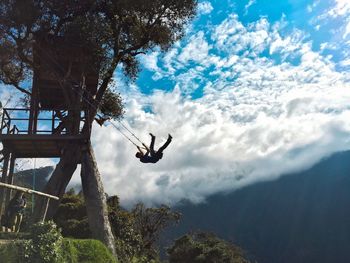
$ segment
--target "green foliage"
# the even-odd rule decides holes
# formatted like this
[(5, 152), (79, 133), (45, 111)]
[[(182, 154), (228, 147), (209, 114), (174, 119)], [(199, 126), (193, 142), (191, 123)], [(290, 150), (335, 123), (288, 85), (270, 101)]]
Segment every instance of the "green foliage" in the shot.
[(91, 237), (91, 233), (89, 229), (85, 203), (82, 194), (75, 194), (73, 190), (69, 190), (63, 197), (56, 213), (53, 219), (57, 226), (61, 228), (63, 236), (68, 237), (83, 238), (87, 238)]
[(25, 239), (29, 239), (30, 237), (30, 233), (25, 233), (21, 232), (15, 233), (17, 232), (0, 232), (0, 242), (1, 240), (1, 239), (10, 240)]
[[(119, 199), (116, 195), (107, 199), (109, 214), (109, 218), (114, 236), (116, 240), (116, 248), (119, 260), (126, 263), (133, 262), (144, 263), (159, 262), (158, 255), (158, 250), (156, 246), (156, 242), (162, 230), (167, 227), (176, 223), (180, 219), (180, 214), (172, 211), (169, 207), (163, 205), (157, 208), (147, 208), (142, 204), (136, 205), (132, 211), (128, 211), (120, 207)], [(86, 211), (84, 200), (81, 195), (76, 195), (72, 190), (65, 194), (60, 205), (57, 213), (54, 218), (55, 222), (62, 228), (62, 232), (64, 236), (79, 238), (87, 238), (91, 236), (88, 230)], [(86, 223), (86, 228), (81, 228), (78, 226)]]
[(110, 214), (110, 220), (113, 233), (116, 238), (116, 249), (119, 259), (123, 262), (131, 262), (132, 258), (141, 254), (142, 248), (142, 238), (140, 234), (135, 230), (134, 225), (134, 220), (132, 216), (129, 212), (125, 211), (113, 212), (113, 210)]
[(99, 106), (99, 111), (107, 118), (111, 118), (113, 119), (122, 117), (124, 113), (122, 99), (119, 93), (117, 93), (108, 89), (104, 94), (102, 98), (102, 100)]
[(26, 249), (28, 248), (28, 240), (23, 240), (7, 242), (0, 242), (0, 262), (9, 263), (17, 263), (30, 262), (35, 263), (46, 262), (73, 263), (118, 263), (113, 256), (106, 246), (104, 246), (101, 242), (97, 240), (87, 239), (82, 240), (76, 239), (63, 239), (60, 247), (58, 251), (59, 256), (55, 259), (46, 257), (46, 259), (33, 256), (29, 257)]
[(90, 56), (82, 57), (84, 65), (93, 65), (99, 69), (104, 93), (118, 64), (122, 64), (125, 74), (132, 79), (136, 77), (138, 70), (137, 55), (157, 46), (164, 50), (183, 36), (184, 26), (194, 16), (197, 0), (156, 0), (152, 1), (146, 0), (87, 0), (63, 1), (49, 0), (45, 1), (39, 0), (29, 0), (15, 1), (5, 0), (0, 2), (0, 81), (11, 84), (20, 89), (19, 84), (27, 80), (34, 68), (32, 44), (40, 38), (44, 38), (48, 36), (59, 37), (63, 40), (61, 46), (68, 46), (73, 44)]
[(19, 252), (21, 247), (20, 242), (16, 242), (12, 241), (8, 243), (6, 243), (0, 242), (0, 261), (6, 263), (4, 262), (18, 263), (16, 262), (20, 263), (21, 261)]
[(208, 263), (212, 262), (219, 263), (248, 263), (249, 261), (244, 258), (242, 250), (238, 247), (231, 244), (226, 241), (220, 239), (212, 234), (202, 233), (192, 235), (186, 235), (176, 240), (173, 246), (167, 250), (169, 257), (169, 263)]
[(61, 256), (62, 236), (58, 228), (51, 220), (47, 222), (34, 224), (31, 229), (30, 240), (23, 241), (23, 249), (24, 257), (27, 261), (31, 262), (42, 263), (50, 263), (61, 262)]
[(117, 263), (117, 262), (107, 247), (103, 245), (100, 241), (96, 240), (88, 239), (81, 240), (77, 239), (64, 239), (62, 247), (62, 262), (69, 263)]
[(181, 214), (176, 212), (172, 211), (170, 207), (163, 205), (157, 208), (146, 208), (142, 203), (138, 203), (135, 207), (131, 212), (135, 221), (134, 222), (134, 226), (137, 231), (141, 235), (142, 239), (142, 254), (146, 256), (148, 260), (157, 259), (158, 257), (158, 252), (155, 244), (158, 239), (161, 232), (166, 228), (175, 224), (180, 220)]

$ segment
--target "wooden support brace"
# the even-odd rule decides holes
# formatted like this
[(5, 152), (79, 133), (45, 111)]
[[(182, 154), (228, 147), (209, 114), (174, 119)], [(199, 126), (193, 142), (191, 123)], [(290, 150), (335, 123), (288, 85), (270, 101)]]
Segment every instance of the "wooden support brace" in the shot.
[(46, 198), (46, 202), (45, 209), (42, 221), (43, 224), (46, 218), (47, 213), (49, 205), (49, 203), (50, 199), (48, 198)]

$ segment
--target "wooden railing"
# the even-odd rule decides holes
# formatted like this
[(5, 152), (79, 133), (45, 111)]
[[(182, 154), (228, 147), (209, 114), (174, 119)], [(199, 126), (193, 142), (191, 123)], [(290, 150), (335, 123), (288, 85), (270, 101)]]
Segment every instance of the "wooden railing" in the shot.
[[(2, 117), (0, 129), (0, 134), (28, 134), (29, 124), (29, 109), (23, 108), (4, 108), (2, 113)], [(39, 116), (37, 119), (37, 128), (34, 134), (53, 134), (58, 125), (61, 121), (61, 120), (54, 111), (46, 111), (44, 112), (40, 112)], [(63, 129), (59, 134), (64, 134), (67, 132)], [(40, 114), (46, 116), (44, 117), (40, 117)]]

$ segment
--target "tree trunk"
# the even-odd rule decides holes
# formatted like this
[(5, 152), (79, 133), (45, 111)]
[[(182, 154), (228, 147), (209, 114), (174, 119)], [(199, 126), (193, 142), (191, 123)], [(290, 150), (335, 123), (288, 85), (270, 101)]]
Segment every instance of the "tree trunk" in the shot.
[(82, 151), (81, 166), (81, 175), (83, 192), (87, 211), (89, 226), (92, 233), (93, 238), (97, 239), (103, 242), (112, 252), (116, 257), (115, 246), (115, 241), (112, 232), (108, 216), (108, 211), (105, 194), (99, 171), (95, 160), (94, 153), (92, 147), (90, 143), (88, 143), (87, 148)]
[[(67, 186), (71, 179), (73, 174), (76, 169), (81, 157), (81, 145), (75, 144), (70, 144), (65, 147), (61, 158), (49, 180), (45, 187), (44, 192), (53, 195), (57, 196), (61, 199), (65, 192)], [(34, 222), (39, 222), (42, 218), (44, 214), (45, 208), (45, 198), (38, 198), (36, 203), (33, 218)], [(51, 219), (55, 214), (60, 203), (60, 201), (51, 200), (50, 205), (47, 212), (46, 218)]]

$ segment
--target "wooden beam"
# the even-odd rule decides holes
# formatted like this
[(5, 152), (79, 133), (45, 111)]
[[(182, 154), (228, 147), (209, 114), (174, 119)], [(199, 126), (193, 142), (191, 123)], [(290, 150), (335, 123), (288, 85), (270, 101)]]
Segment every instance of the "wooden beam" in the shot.
[(59, 200), (59, 197), (48, 194), (38, 191), (33, 190), (31, 189), (18, 186), (8, 184), (0, 182), (0, 187), (10, 188), (16, 190), (24, 192), (31, 194), (34, 194), (56, 200)]
[(86, 136), (82, 135), (64, 135), (56, 134), (58, 135), (46, 134), (13, 134), (9, 135), (7, 134), (4, 134), (0, 135), (0, 141), (11, 141), (9, 140), (28, 141), (32, 140), (39, 141), (47, 140), (50, 141), (64, 141), (79, 140), (90, 139)]

